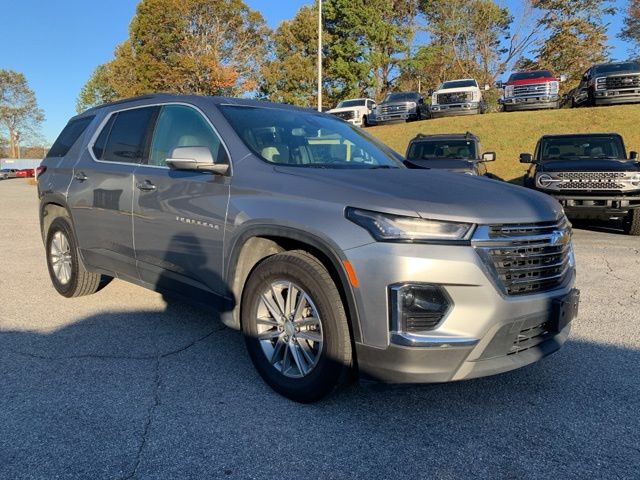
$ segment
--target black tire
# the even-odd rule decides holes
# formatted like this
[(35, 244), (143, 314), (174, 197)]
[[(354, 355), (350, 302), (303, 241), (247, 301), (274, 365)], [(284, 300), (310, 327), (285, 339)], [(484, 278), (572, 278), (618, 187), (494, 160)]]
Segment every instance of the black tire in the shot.
[(365, 127), (365, 128), (370, 126), (368, 120), (368, 116), (366, 115), (364, 116), (363, 117), (363, 127)]
[(504, 112), (508, 112), (510, 111), (507, 105), (503, 105), (502, 107), (502, 111)]
[(624, 221), (624, 229), (625, 233), (631, 235), (636, 236), (640, 236), (640, 208), (637, 208), (630, 211)]
[[(243, 290), (241, 316), (243, 333), (249, 354), (255, 367), (265, 382), (277, 392), (292, 400), (303, 403), (311, 403), (324, 397), (348, 381), (351, 376), (353, 359), (350, 335), (346, 315), (339, 292), (329, 273), (316, 258), (303, 251), (291, 251), (269, 257), (258, 265), (251, 274)], [(320, 336), (322, 340), (321, 348), (317, 349), (316, 362), (307, 373), (296, 378), (285, 375), (282, 371), (287, 353), (293, 358), (293, 353), (288, 347), (284, 347), (285, 352), (279, 366), (268, 359), (258, 335), (259, 331), (257, 319), (264, 292), (276, 282), (290, 282), (305, 291), (313, 303), (316, 311), (315, 316), (321, 319)], [(274, 356), (279, 340), (272, 338)], [(269, 327), (278, 330), (283, 331), (282, 327)]]
[[(46, 258), (49, 274), (54, 287), (61, 295), (69, 298), (87, 295), (95, 293), (107, 283), (107, 279), (103, 280), (101, 275), (89, 272), (85, 268), (78, 253), (77, 245), (69, 219), (64, 217), (58, 217), (53, 220), (47, 232), (45, 245), (46, 249)], [(70, 273), (67, 281), (62, 281), (55, 272), (52, 245), (54, 242), (54, 237), (58, 239), (63, 237), (56, 237), (56, 233), (62, 235), (68, 243), (68, 258), (70, 261)]]

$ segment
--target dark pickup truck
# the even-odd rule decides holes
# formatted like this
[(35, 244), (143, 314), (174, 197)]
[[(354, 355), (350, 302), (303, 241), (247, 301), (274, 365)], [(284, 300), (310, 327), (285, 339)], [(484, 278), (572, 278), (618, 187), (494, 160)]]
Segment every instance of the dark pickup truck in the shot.
[(534, 155), (525, 152), (520, 155), (520, 163), (532, 164), (524, 178), (525, 186), (553, 195), (562, 205), (568, 218), (575, 220), (622, 220), (625, 232), (634, 235), (640, 235), (640, 165), (637, 152), (632, 152), (627, 156), (622, 136), (613, 133), (550, 135), (544, 136), (538, 141)]
[(485, 162), (495, 161), (496, 156), (494, 152), (487, 152), (480, 155), (480, 145), (479, 138), (469, 132), (462, 134), (438, 134), (431, 135), (419, 134), (411, 140), (407, 148), (405, 164), (408, 168), (419, 169), (436, 169), (445, 170), (472, 175), (494, 177), (487, 172)]
[(619, 62), (594, 65), (583, 74), (580, 84), (569, 94), (572, 107), (577, 107), (585, 105), (593, 106), (640, 102), (640, 64), (636, 62)]

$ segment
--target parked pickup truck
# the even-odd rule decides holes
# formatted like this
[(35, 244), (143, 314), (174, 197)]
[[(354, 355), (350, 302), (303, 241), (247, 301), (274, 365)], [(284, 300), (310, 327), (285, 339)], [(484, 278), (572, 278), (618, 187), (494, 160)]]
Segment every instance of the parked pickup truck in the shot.
[(603, 220), (622, 219), (625, 232), (634, 235), (640, 235), (640, 165), (637, 152), (630, 152), (628, 158), (623, 141), (620, 135), (613, 133), (596, 134), (554, 135), (544, 136), (538, 141), (534, 155), (524, 153), (520, 155), (520, 162), (531, 165), (525, 177), (525, 186), (553, 195), (563, 205), (566, 214), (570, 219)]
[[(124, 100), (91, 109), (70, 120), (42, 164), (38, 183), (40, 223), (49, 274), (54, 288), (66, 298), (96, 293), (112, 277), (181, 297), (188, 302), (207, 306), (210, 317), (242, 332), (251, 359), (262, 378), (278, 392), (301, 403), (317, 400), (358, 374), (387, 382), (446, 382), (486, 376), (528, 365), (559, 349), (567, 339), (578, 305), (570, 225), (557, 201), (544, 194), (488, 179), (437, 171), (408, 170), (393, 150), (335, 117), (305, 109), (247, 99), (159, 94)], [(202, 349), (202, 375), (217, 375), (210, 349)]]
[(499, 101), (504, 111), (544, 109), (552, 109), (559, 108), (561, 99), (559, 92), (559, 84), (566, 79), (564, 75), (557, 78), (547, 70), (538, 70), (534, 71), (513, 72), (506, 83), (498, 82), (497, 86), (503, 88), (503, 94)]
[(496, 156), (494, 152), (487, 152), (480, 155), (480, 145), (479, 138), (469, 132), (462, 134), (438, 134), (431, 135), (419, 134), (411, 140), (407, 148), (405, 164), (410, 169), (438, 169), (478, 176), (491, 176), (487, 171), (485, 162), (495, 161)]
[(585, 105), (593, 106), (640, 102), (640, 64), (636, 62), (619, 62), (594, 65), (583, 74), (580, 84), (569, 94), (572, 107), (577, 107)]
[(370, 124), (369, 120), (376, 107), (375, 101), (371, 99), (362, 98), (360, 99), (352, 99), (341, 101), (335, 108), (328, 111), (327, 113), (331, 114), (348, 122), (360, 127), (365, 127)]
[[(432, 93), (432, 102), (429, 110), (432, 118), (444, 116), (479, 114), (485, 113), (486, 106), (482, 96), (482, 92), (478, 85), (477, 81), (473, 79), (460, 79), (443, 82), (438, 89)], [(489, 86), (487, 85), (484, 90), (488, 90)]]
[(383, 100), (376, 108), (375, 121), (377, 124), (393, 121), (399, 121), (420, 120), (428, 117), (428, 109), (424, 102), (422, 94), (415, 92), (396, 92), (387, 94)]

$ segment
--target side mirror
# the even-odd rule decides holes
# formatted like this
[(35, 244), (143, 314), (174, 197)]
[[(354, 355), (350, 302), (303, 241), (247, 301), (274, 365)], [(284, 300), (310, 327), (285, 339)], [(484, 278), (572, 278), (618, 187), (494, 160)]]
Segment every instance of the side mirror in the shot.
[(521, 153), (519, 159), (521, 164), (522, 163), (533, 163), (533, 158), (531, 154), (529, 153)]
[(484, 86), (484, 90), (487, 91), (491, 89), (489, 88), (491, 88), (489, 84), (485, 84)]
[(561, 74), (559, 78), (559, 81), (562, 82), (566, 82), (567, 78), (568, 77), (564, 74)]
[(629, 154), (629, 158), (632, 160), (638, 160), (638, 152), (636, 151), (631, 151)]
[(434, 92), (434, 89), (429, 89), (427, 92), (428, 96), (432, 96)]
[(482, 154), (482, 162), (492, 162), (496, 160), (496, 153), (494, 152), (486, 152)]
[(495, 85), (495, 88), (500, 89), (504, 88), (504, 83), (501, 81), (496, 81), (494, 85)]
[(201, 146), (194, 146), (192, 147), (177, 147), (172, 150), (170, 158), (165, 159), (167, 164), (172, 170), (185, 170), (206, 171), (218, 174), (225, 174), (229, 168), (229, 164), (216, 164), (213, 159), (210, 148)]

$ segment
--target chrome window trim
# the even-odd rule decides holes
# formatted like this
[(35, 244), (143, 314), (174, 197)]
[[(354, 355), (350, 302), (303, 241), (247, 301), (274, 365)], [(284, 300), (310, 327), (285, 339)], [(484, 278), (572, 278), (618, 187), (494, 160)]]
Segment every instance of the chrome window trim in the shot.
[[(114, 110), (108, 113), (94, 132), (87, 145), (87, 148), (91, 157), (94, 162), (106, 164), (125, 165), (132, 165), (138, 167), (146, 167), (159, 169), (170, 170), (169, 166), (149, 165), (148, 163), (134, 162), (123, 162), (99, 160), (96, 157), (93, 150), (94, 145), (105, 126), (113, 115), (121, 112), (143, 108), (161, 107), (171, 105), (181, 105), (192, 109), (201, 115), (220, 141), (226, 152), (229, 163), (229, 171), (222, 176), (233, 176), (233, 164), (229, 149), (217, 129), (203, 111), (203, 110), (196, 106), (185, 102), (173, 101), (168, 102), (162, 102), (140, 105)], [(155, 131), (155, 127), (152, 134), (152, 138)]]

